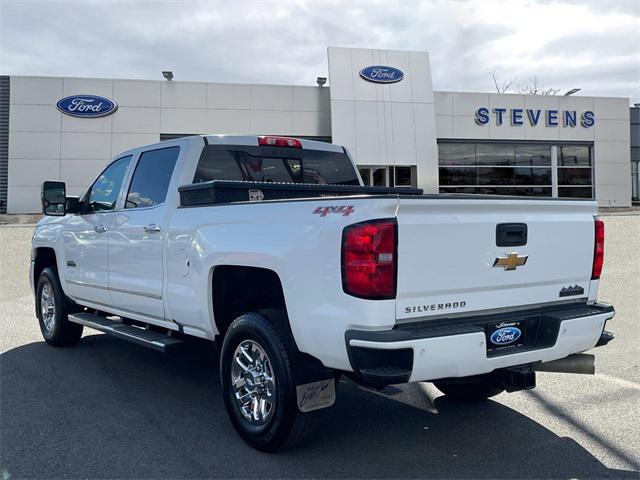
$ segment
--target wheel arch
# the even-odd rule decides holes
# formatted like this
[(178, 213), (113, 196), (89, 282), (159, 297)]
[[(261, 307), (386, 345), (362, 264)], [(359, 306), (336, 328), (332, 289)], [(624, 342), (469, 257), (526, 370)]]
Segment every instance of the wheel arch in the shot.
[(33, 286), (37, 285), (40, 275), (45, 268), (49, 267), (54, 269), (58, 273), (57, 257), (54, 248), (50, 247), (38, 247), (34, 249), (33, 259), (34, 263), (33, 274)]
[(284, 292), (279, 275), (273, 270), (267, 268), (237, 265), (222, 265), (212, 268), (210, 275), (210, 285), (209, 296), (211, 303), (212, 322), (219, 335), (223, 336), (233, 320), (244, 313), (273, 310), (282, 311), (284, 315), (284, 320), (279, 321), (287, 324), (285, 326), (290, 333), (290, 329)]

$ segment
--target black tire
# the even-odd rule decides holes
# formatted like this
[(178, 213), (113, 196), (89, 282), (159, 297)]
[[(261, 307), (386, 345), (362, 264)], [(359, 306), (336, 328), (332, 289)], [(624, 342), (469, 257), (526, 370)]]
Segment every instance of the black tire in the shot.
[(456, 401), (467, 402), (481, 401), (499, 394), (505, 390), (502, 379), (498, 375), (492, 374), (488, 374), (471, 377), (439, 381), (435, 381), (434, 385), (449, 398)]
[[(53, 268), (45, 268), (41, 273), (37, 282), (35, 303), (37, 315), (41, 332), (44, 339), (48, 344), (58, 347), (67, 347), (76, 345), (82, 336), (83, 326), (69, 321), (67, 315), (78, 309), (77, 305), (67, 299), (60, 284), (57, 273)], [(47, 301), (43, 295), (43, 291), (54, 300), (52, 304)], [(51, 317), (46, 313), (51, 311)]]
[[(251, 446), (261, 451), (269, 453), (289, 449), (301, 443), (310, 431), (315, 417), (314, 413), (303, 413), (298, 410), (292, 360), (294, 356), (293, 347), (285, 327), (277, 328), (284, 315), (280, 313), (281, 318), (273, 318), (274, 314), (269, 314), (269, 318), (257, 313), (247, 313), (237, 318), (228, 328), (221, 348), (220, 371), (222, 390), (225, 405), (232, 423), (243, 440)], [(262, 424), (246, 419), (236, 398), (236, 392), (232, 383), (232, 364), (240, 344), (248, 345), (257, 345), (262, 348), (269, 361), (274, 379), (275, 392), (270, 399), (276, 399), (268, 418)]]

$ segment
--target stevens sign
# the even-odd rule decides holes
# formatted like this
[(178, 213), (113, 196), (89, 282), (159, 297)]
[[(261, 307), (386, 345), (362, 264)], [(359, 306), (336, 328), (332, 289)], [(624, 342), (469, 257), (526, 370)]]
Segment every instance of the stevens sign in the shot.
[(575, 127), (578, 123), (585, 128), (589, 128), (595, 126), (595, 116), (593, 111), (578, 112), (574, 110), (563, 110), (547, 109), (549, 110), (515, 108), (511, 109), (501, 108), (496, 108), (490, 109), (486, 107), (479, 107), (475, 113), (475, 122), (479, 125), (487, 125), (492, 121), (499, 126), (509, 121), (511, 126), (523, 126), (525, 121), (532, 127), (542, 124), (548, 127), (555, 127), (559, 126), (568, 127)]

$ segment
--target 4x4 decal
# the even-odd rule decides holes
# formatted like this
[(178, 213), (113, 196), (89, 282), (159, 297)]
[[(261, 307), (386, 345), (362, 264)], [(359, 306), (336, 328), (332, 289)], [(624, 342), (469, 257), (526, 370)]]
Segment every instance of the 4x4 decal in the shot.
[(348, 216), (355, 211), (355, 207), (351, 205), (344, 205), (340, 206), (329, 206), (317, 207), (313, 212), (313, 214), (317, 214), (323, 217), (327, 216), (327, 215), (332, 213), (341, 214), (344, 216)]

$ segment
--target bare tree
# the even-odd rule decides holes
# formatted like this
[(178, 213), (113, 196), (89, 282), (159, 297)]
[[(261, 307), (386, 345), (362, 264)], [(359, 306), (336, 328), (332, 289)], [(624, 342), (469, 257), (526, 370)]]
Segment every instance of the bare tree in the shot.
[(497, 93), (504, 93), (508, 92), (510, 88), (515, 84), (516, 79), (512, 79), (506, 80), (499, 82), (496, 72), (489, 72), (495, 86)]
[(545, 88), (537, 76), (534, 76), (529, 79), (528, 83), (524, 84), (518, 84), (516, 78), (510, 78), (507, 80), (500, 80), (495, 72), (489, 72), (497, 92), (500, 93), (507, 93), (510, 91), (517, 93), (529, 95), (556, 95), (560, 92), (560, 88)]
[(529, 79), (529, 83), (518, 87), (518, 93), (530, 95), (557, 95), (561, 89), (555, 88), (545, 88), (543, 84), (539, 80), (537, 76), (534, 76)]

